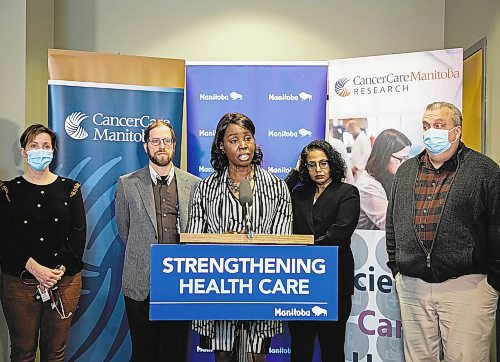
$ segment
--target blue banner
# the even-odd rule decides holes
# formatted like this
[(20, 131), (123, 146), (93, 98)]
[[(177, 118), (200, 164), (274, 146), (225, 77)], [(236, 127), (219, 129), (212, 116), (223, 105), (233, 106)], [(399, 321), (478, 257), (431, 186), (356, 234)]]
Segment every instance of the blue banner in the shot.
[(287, 320), (337, 320), (337, 269), (338, 247), (229, 245), (152, 245), (151, 254), (151, 278), (150, 319), (155, 320)]
[[(125, 361), (130, 359), (131, 351), (128, 326), (120, 290), (124, 247), (118, 236), (114, 216), (114, 202), (115, 188), (118, 177), (147, 165), (147, 157), (142, 144), (144, 131), (150, 122), (158, 118), (169, 120), (173, 126), (179, 141), (181, 136), (183, 88), (161, 88), (61, 81), (49, 81), (49, 125), (58, 135), (56, 166), (55, 173), (81, 181), (87, 220), (87, 242), (84, 254), (83, 287), (78, 309), (74, 317), (67, 346), (66, 358), (71, 361), (76, 360), (88, 361), (105, 360)], [(179, 166), (180, 152), (174, 156), (174, 163)]]
[(301, 65), (186, 65), (186, 97), (187, 107), (188, 171), (204, 178), (213, 172), (210, 162), (210, 150), (217, 123), (224, 114), (230, 112), (243, 113), (253, 121), (256, 127), (256, 143), (261, 146), (264, 154), (263, 167), (283, 179), (296, 162), (301, 149), (314, 139), (325, 139), (327, 80), (327, 64), (307, 62)]

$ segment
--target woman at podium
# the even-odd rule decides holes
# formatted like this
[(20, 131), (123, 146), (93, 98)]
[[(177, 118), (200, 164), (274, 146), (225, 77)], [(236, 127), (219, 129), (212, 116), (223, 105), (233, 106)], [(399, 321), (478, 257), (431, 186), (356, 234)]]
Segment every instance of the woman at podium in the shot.
[[(263, 155), (261, 150), (255, 143), (255, 126), (247, 116), (239, 113), (227, 113), (222, 117), (217, 126), (211, 149), (211, 163), (214, 169), (214, 173), (198, 185), (192, 200), (188, 233), (240, 233), (247, 232), (259, 234), (292, 234), (292, 215), (290, 195), (286, 183), (260, 167)], [(239, 334), (242, 329), (241, 322), (227, 321), (193, 321), (193, 329), (201, 335), (200, 347), (213, 349), (216, 362), (231, 361), (235, 354), (239, 349)], [(248, 351), (248, 360), (257, 362), (264, 361), (269, 349), (272, 336), (282, 332), (282, 323), (278, 321), (245, 321), (246, 336), (242, 349)], [(243, 200), (243, 187), (240, 195), (240, 183), (244, 180), (248, 180), (251, 190), (247, 196), (251, 201), (244, 205), (240, 204), (240, 196)]]
[[(291, 336), (291, 362), (303, 362), (312, 361), (315, 337), (318, 336), (323, 362), (336, 361), (345, 361), (344, 346), (346, 324), (351, 310), (351, 297), (354, 292), (354, 264), (353, 255), (350, 247), (352, 235), (356, 227), (360, 212), (360, 201), (358, 189), (352, 185), (342, 182), (346, 174), (346, 165), (341, 155), (326, 141), (318, 140), (311, 142), (302, 150), (298, 164), (298, 170), (292, 170), (285, 181), (292, 192), (293, 220), (293, 234), (314, 235), (314, 245), (338, 246), (338, 321), (296, 321), (288, 323)], [(294, 189), (300, 179), (301, 185)]]

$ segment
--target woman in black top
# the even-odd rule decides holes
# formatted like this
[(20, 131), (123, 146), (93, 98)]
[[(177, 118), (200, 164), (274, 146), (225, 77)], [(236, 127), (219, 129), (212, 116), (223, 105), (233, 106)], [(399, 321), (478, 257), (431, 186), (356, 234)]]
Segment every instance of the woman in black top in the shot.
[[(353, 255), (350, 247), (352, 235), (356, 227), (360, 211), (360, 204), (359, 193), (356, 187), (342, 182), (346, 173), (346, 166), (340, 154), (332, 148), (330, 144), (325, 141), (316, 140), (312, 142), (302, 150), (298, 170), (292, 170), (285, 181), (292, 192), (293, 224), (293, 234), (314, 235), (315, 245), (338, 246), (338, 321), (316, 322), (303, 321), (289, 322), (289, 326), (291, 337), (291, 362), (304, 362), (312, 360), (315, 336), (318, 335), (321, 351), (322, 361), (344, 361), (344, 345), (346, 324), (351, 310), (351, 296), (354, 291), (354, 264)], [(302, 185), (294, 189), (300, 178)]]
[(55, 133), (38, 123), (27, 128), (20, 138), (21, 152), (28, 165), (24, 174), (9, 181), (0, 182), (0, 212), (2, 285), (1, 300), (10, 335), (12, 360), (34, 360), (39, 345), (42, 360), (63, 361), (66, 348), (66, 340), (72, 317), (78, 303), (81, 287), (82, 258), (86, 236), (86, 224), (84, 207), (79, 183), (67, 178), (60, 177), (49, 171), (48, 166), (52, 159), (55, 143)]

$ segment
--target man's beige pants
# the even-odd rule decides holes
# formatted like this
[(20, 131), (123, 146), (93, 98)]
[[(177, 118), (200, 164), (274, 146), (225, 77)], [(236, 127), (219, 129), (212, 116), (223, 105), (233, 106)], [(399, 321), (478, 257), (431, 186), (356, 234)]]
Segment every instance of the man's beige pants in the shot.
[(498, 296), (497, 291), (487, 283), (486, 276), (481, 274), (466, 275), (440, 283), (428, 283), (420, 279), (401, 275), (399, 272), (396, 276), (396, 288), (400, 304), (403, 333), (405, 360), (409, 362), (439, 361), (444, 354), (444, 361), (485, 362), (490, 360), (490, 343), (492, 329), (495, 319)]

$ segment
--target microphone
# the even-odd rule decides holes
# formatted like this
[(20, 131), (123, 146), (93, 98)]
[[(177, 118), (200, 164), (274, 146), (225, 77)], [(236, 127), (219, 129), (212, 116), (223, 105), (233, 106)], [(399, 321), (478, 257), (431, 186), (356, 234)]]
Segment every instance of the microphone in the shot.
[(245, 213), (245, 219), (246, 233), (249, 235), (250, 239), (253, 235), (251, 228), (250, 212), (249, 208), (253, 203), (253, 199), (251, 187), (249, 180), (245, 178), (240, 182), (239, 191), (239, 200), (240, 204), (243, 208)]
[(239, 191), (239, 201), (241, 205), (241, 206), (245, 207), (245, 204), (248, 204), (248, 206), (252, 206), (253, 202), (252, 192), (251, 187), (249, 180), (245, 178), (240, 182)]

